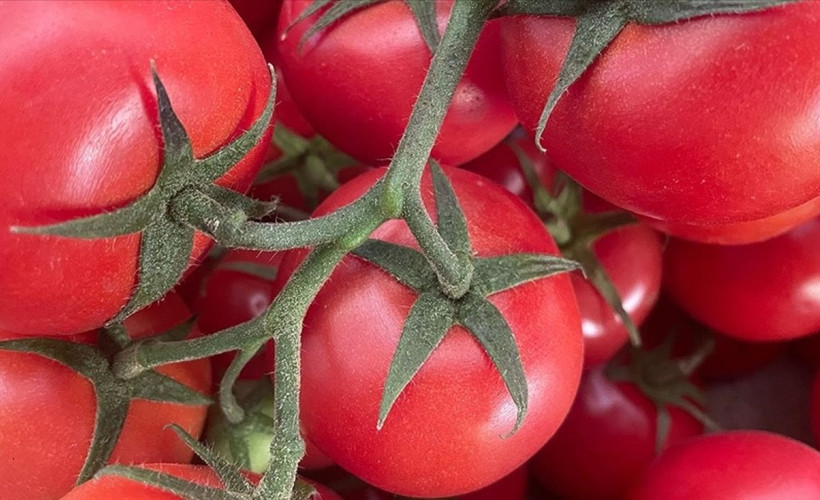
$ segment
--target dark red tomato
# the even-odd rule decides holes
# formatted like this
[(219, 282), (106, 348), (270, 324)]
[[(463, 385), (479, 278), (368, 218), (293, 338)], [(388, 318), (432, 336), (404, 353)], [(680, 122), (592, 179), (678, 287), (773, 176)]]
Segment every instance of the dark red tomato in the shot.
[[(72, 488), (84, 462), (92, 436), (96, 409), (96, 399), (90, 381), (63, 365), (35, 354), (0, 350), (0, 446), (4, 451), (3, 466), (0, 470), (0, 479), (16, 500), (58, 498)], [(111, 458), (112, 463), (138, 463), (161, 461), (186, 463), (192, 459), (194, 453), (165, 426), (176, 422), (192, 436), (199, 436), (203, 428), (207, 411), (206, 406), (190, 406), (135, 399), (131, 404), (125, 424)], [(170, 294), (163, 300), (140, 311), (125, 321), (126, 328), (133, 339), (145, 338), (167, 330), (188, 318), (187, 308), (178, 296)], [(163, 366), (159, 371), (205, 394), (211, 392), (211, 374), (209, 361), (203, 359)], [(71, 338), (80, 342), (94, 343), (97, 335), (91, 333)], [(0, 341), (20, 337), (0, 332)]]
[(276, 27), (282, 0), (229, 0), (232, 6), (241, 17), (255, 38), (260, 40), (270, 31)]
[(668, 245), (665, 258), (665, 288), (676, 302), (697, 320), (722, 333), (746, 341), (765, 341), (784, 340), (805, 336), (820, 330), (820, 294), (817, 289), (820, 278), (820, 218), (816, 218), (777, 238), (760, 243), (742, 246), (723, 247), (673, 240)]
[[(658, 220), (663, 229), (675, 232), (679, 225), (736, 228), (741, 223), (744, 240), (762, 239), (805, 220), (820, 211), (820, 205), (809, 215), (795, 208), (820, 197), (820, 169), (816, 168), (820, 150), (820, 123), (817, 119), (820, 72), (816, 56), (820, 46), (820, 2), (805, 1), (750, 14), (709, 16), (661, 26), (627, 25), (584, 75), (562, 96), (550, 118), (542, 142), (552, 160), (587, 189), (624, 209)], [(522, 124), (533, 132), (568, 50), (575, 24), (574, 20), (516, 15), (502, 19), (503, 60), (508, 90)], [(710, 231), (687, 228), (681, 235), (697, 239)], [(779, 220), (773, 228), (771, 218), (793, 209), (790, 219)], [(755, 236), (750, 221), (763, 221)]]
[(174, 288), (174, 292), (180, 296), (192, 313), (198, 314), (198, 305), (205, 290), (205, 286), (211, 273), (215, 268), (219, 259), (211, 255), (206, 255), (196, 267), (190, 268), (188, 273), (183, 278)]
[(746, 342), (710, 331), (687, 315), (666, 296), (662, 296), (647, 318), (641, 330), (642, 339), (647, 347), (653, 348), (658, 346), (670, 335), (674, 335), (674, 355), (681, 357), (692, 355), (709, 334), (714, 341), (712, 351), (695, 370), (698, 380), (719, 381), (733, 379), (752, 373), (772, 363), (783, 352), (784, 344), (779, 342)]
[[(493, 483), (523, 464), (553, 434), (565, 416), (576, 390), (582, 367), (582, 340), (577, 305), (568, 276), (563, 275), (531, 282), (488, 298), (507, 320), (517, 342), (528, 383), (528, 412), (518, 432), (505, 438), (514, 425), (517, 411), (499, 374), (480, 344), (460, 327), (453, 327), (398, 398), (380, 432), (376, 429), (382, 391), (408, 310), (416, 298), (416, 294), (376, 267), (352, 256), (342, 261), (317, 296), (305, 318), (303, 336), (301, 410), (306, 436), (342, 467), (381, 489), (408, 496), (451, 496), (473, 491)], [(557, 249), (538, 218), (516, 197), (479, 176), (459, 169), (445, 168), (466, 217), (474, 254), (485, 257), (521, 252), (556, 254)], [(358, 198), (384, 174), (384, 168), (363, 174), (340, 187), (316, 210), (315, 216), (327, 213)], [(407, 246), (417, 245), (404, 222), (394, 220), (381, 225), (371, 237)], [(284, 259), (279, 278), (287, 279), (306, 254), (298, 250)], [(423, 176), (421, 191), (429, 211), (433, 202), (429, 171)]]
[[(662, 240), (656, 232), (641, 224), (618, 229), (602, 236), (593, 245), (594, 253), (618, 292), (625, 309), (635, 323), (640, 325), (649, 313), (659, 294), (661, 285), (662, 253)], [(572, 275), (572, 282), (578, 299), (584, 337), (584, 364), (588, 367), (598, 365), (610, 359), (628, 341), (628, 332), (615, 312), (591, 282), (579, 275)], [(553, 184), (557, 169), (536, 147), (532, 141), (518, 134), (462, 167), (480, 174), (502, 185), (530, 205), (534, 205), (533, 194), (521, 168), (519, 159), (511, 146), (518, 148), (527, 156), (540, 180), (549, 189)], [(611, 205), (585, 191), (583, 202), (585, 211), (593, 213), (617, 209)], [(572, 227), (577, 231), (584, 227)]]
[(702, 436), (670, 448), (649, 467), (636, 487), (629, 496), (629, 500), (683, 500), (764, 499), (769, 500), (792, 499), (820, 499), (820, 452), (804, 444), (776, 434), (758, 431), (735, 431)]
[[(204, 291), (198, 303), (197, 329), (204, 334), (209, 334), (235, 326), (255, 318), (266, 310), (278, 292), (274, 285), (276, 273), (283, 254), (279, 252), (263, 252), (237, 249), (229, 251), (221, 258), (205, 284)], [(272, 371), (272, 361), (261, 352), (247, 364), (239, 377), (245, 379), (259, 379)], [(211, 358), (214, 370), (214, 381), (218, 384), (234, 357), (234, 353), (230, 352), (215, 356)]]
[[(181, 496), (142, 483), (119, 476), (111, 475), (106, 475), (91, 480), (79, 486), (61, 499), (64, 500), (101, 500), (122, 499), (157, 500), (183, 500)], [(154, 470), (190, 481), (198, 484), (215, 488), (225, 487), (214, 471), (205, 466), (162, 463), (141, 465), (145, 469)], [(338, 495), (325, 486), (311, 482), (317, 493), (309, 500), (343, 500)], [(251, 473), (244, 473), (254, 483), (258, 481), (261, 476)]]
[(815, 440), (815, 444), (820, 445), (820, 371), (818, 371), (813, 384), (811, 406), (811, 422)]
[[(530, 463), (530, 469), (536, 479), (546, 488), (564, 498), (620, 499), (655, 457), (657, 422), (657, 406), (631, 383), (609, 381), (602, 368), (596, 368), (585, 373), (577, 397), (567, 418), (554, 436)], [(669, 408), (671, 424), (665, 447), (702, 433), (704, 427), (687, 413), (677, 408)]]
[[(317, 14), (297, 24), (280, 40), (270, 37), (263, 47), (266, 54), (278, 49), (283, 75), (299, 108), (318, 132), (341, 150), (368, 165), (380, 165), (390, 159), (403, 133), (431, 60), (431, 54), (407, 5), (403, 2), (394, 0), (369, 7), (345, 17), (298, 48), (303, 36), (317, 20)], [(506, 94), (500, 58), (499, 24), (492, 21), (486, 26), (455, 94), (432, 154), (434, 158), (448, 164), (461, 164), (485, 152), (503, 139), (518, 123)], [(302, 0), (285, 1), (280, 17), (278, 33), (279, 37), (312, 2)], [(453, 0), (435, 1), (440, 31), (446, 26)]]
[(820, 333), (799, 340), (791, 345), (792, 353), (803, 363), (812, 369), (816, 368), (820, 368)]
[[(203, 158), (246, 130), (261, 114), (270, 90), (270, 79), (261, 54), (248, 30), (227, 3), (184, 1), (85, 1), (48, 3), (0, 2), (0, 47), (15, 47), (0, 63), (0, 78), (4, 82), (0, 103), (4, 126), (0, 139), (0, 175), (12, 181), (0, 185), (0, 329), (22, 334), (50, 335), (76, 333), (99, 327), (125, 305), (135, 285), (140, 237), (136, 234), (116, 238), (85, 240), (9, 233), (10, 226), (38, 226), (101, 213), (130, 203), (153, 186), (161, 163), (162, 149), (150, 63), (154, 60), (175, 109), (191, 138), (195, 155)], [(249, 188), (264, 156), (269, 138), (264, 137), (261, 144), (217, 183), (240, 191)], [(198, 259), (209, 245), (209, 239), (199, 234), (191, 260)], [(207, 33), (207, 50), (203, 50), (203, 33)]]

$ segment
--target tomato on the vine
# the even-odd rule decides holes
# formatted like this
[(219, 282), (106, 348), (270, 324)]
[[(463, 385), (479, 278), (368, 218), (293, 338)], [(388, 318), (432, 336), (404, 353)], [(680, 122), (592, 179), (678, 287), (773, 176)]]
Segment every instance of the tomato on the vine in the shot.
[[(85, 239), (11, 233), (12, 226), (41, 226), (108, 212), (134, 202), (154, 185), (163, 159), (162, 136), (157, 125), (157, 98), (151, 82), (151, 61), (166, 85), (174, 110), (190, 136), (194, 154), (198, 159), (218, 150), (246, 130), (260, 117), (270, 92), (270, 77), (260, 50), (237, 14), (226, 3), (157, 1), (128, 2), (80, 1), (50, 3), (0, 2), (0, 47), (15, 47), (13, 56), (1, 58), (0, 75), (4, 83), (0, 103), (4, 131), (0, 136), (0, 172), (7, 181), (0, 184), (0, 286), (4, 294), (0, 304), (0, 328), (10, 332), (39, 335), (72, 334), (99, 327), (118, 313), (130, 298), (136, 282), (140, 235), (134, 234), (110, 238)], [(235, 190), (247, 190), (261, 165), (270, 135), (266, 136), (216, 184)], [(195, 262), (209, 245), (209, 238), (197, 233), (191, 257)], [(199, 42), (207, 31), (207, 51)]]
[[(369, 166), (380, 165), (391, 158), (406, 126), (432, 57), (408, 6), (403, 2), (395, 0), (377, 4), (347, 15), (302, 44), (303, 37), (316, 22), (318, 14), (295, 23), (299, 15), (312, 4), (308, 0), (285, 1), (280, 15), (278, 33), (263, 44), (266, 54), (277, 51), (283, 75), (298, 107), (319, 133), (341, 150)], [(431, 156), (447, 164), (459, 164), (476, 157), (502, 140), (518, 122), (508, 100), (500, 67), (499, 23), (490, 21), (486, 26), (454, 96)], [(446, 25), (453, 0), (434, 1), (439, 29)]]
[[(306, 437), (343, 468), (384, 490), (410, 496), (451, 496), (479, 489), (511, 472), (529, 458), (554, 433), (565, 416), (576, 391), (582, 364), (582, 339), (576, 301), (568, 276), (558, 276), (532, 281), (487, 297), (508, 322), (521, 356), (529, 396), (527, 412), (519, 429), (507, 437), (516, 422), (516, 408), (498, 371), (481, 345), (459, 325), (450, 329), (395, 402), (381, 430), (377, 430), (382, 392), (403, 325), (418, 294), (376, 266), (350, 255), (337, 266), (311, 306), (303, 323), (301, 415)], [(481, 177), (459, 169), (444, 168), (465, 215), (474, 256), (487, 257), (518, 253), (557, 254), (557, 249), (539, 219), (515, 196)], [(363, 174), (345, 184), (325, 201), (313, 215), (323, 215), (358, 198), (384, 174), (382, 169)], [(404, 222), (393, 220), (382, 224), (370, 237), (408, 247), (419, 248)], [(287, 279), (306, 255), (302, 250), (287, 255), (280, 269), (280, 279)], [(429, 168), (422, 179), (421, 193), (429, 212), (434, 203)]]
[[(68, 367), (37, 354), (7, 351), (0, 348), (0, 443), (5, 459), (0, 470), (0, 479), (16, 500), (57, 498), (71, 489), (84, 463), (94, 431), (97, 401), (90, 381)], [(110, 459), (111, 463), (139, 463), (157, 461), (189, 463), (194, 453), (167, 428), (167, 424), (176, 423), (191, 435), (199, 436), (204, 426), (207, 410), (205, 405), (193, 406), (137, 399), (131, 402), (123, 428)], [(137, 313), (125, 321), (125, 327), (133, 340), (153, 336), (179, 324), (189, 317), (188, 309), (177, 295), (171, 294), (163, 300)], [(211, 370), (207, 358), (162, 366), (159, 371), (201, 393), (211, 394)], [(97, 344), (98, 332), (69, 337), (74, 342)], [(0, 341), (21, 337), (2, 332)]]
[[(820, 3), (808, 1), (790, 3), (754, 13), (703, 16), (689, 21), (650, 26), (628, 23), (578, 80), (560, 97), (546, 125), (542, 143), (553, 161), (586, 188), (616, 205), (656, 221), (663, 230), (685, 237), (735, 243), (766, 239), (795, 226), (820, 212), (820, 170), (816, 164), (820, 151), (820, 123), (816, 120), (820, 73), (816, 55), (820, 47)], [(512, 15), (502, 20), (504, 67), (511, 98), (524, 127), (533, 132), (566, 56), (576, 24), (572, 19)], [(797, 208), (812, 203), (810, 210)]]

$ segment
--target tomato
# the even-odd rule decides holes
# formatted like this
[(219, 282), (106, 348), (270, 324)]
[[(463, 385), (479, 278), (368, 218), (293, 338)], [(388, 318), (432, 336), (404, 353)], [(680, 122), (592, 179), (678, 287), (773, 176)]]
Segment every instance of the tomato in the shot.
[(260, 39), (276, 26), (282, 1), (280, 0), (230, 0), (231, 5), (241, 17), (255, 38)]
[[(567, 418), (554, 436), (530, 463), (530, 469), (535, 477), (543, 486), (565, 498), (620, 499), (655, 457), (657, 422), (657, 406), (632, 383), (610, 381), (602, 367), (585, 372), (578, 394)], [(669, 407), (671, 424), (664, 448), (703, 432), (703, 426), (680, 408)]]
[[(615, 229), (597, 238), (593, 245), (593, 253), (616, 289), (625, 310), (636, 325), (640, 325), (648, 315), (658, 296), (661, 286), (662, 252), (662, 241), (657, 233), (643, 225), (633, 225)], [(502, 185), (534, 208), (533, 194), (513, 147), (526, 155), (542, 184), (550, 190), (553, 186), (557, 169), (535, 146), (529, 139), (521, 135), (514, 135), (485, 154), (463, 166)], [(585, 366), (589, 367), (599, 365), (609, 360), (628, 341), (628, 332), (613, 309), (590, 281), (579, 275), (571, 276), (581, 313), (584, 344)], [(617, 209), (588, 192), (583, 193), (583, 211), (590, 213), (609, 211)], [(582, 231), (585, 227), (571, 223), (571, 231)]]
[(820, 452), (791, 439), (771, 433), (756, 431), (736, 431), (702, 436), (670, 448), (649, 467), (641, 480), (628, 498), (632, 500), (663, 500), (694, 499), (707, 500), (752, 498), (769, 499), (811, 499), (820, 498)]
[[(113, 498), (150, 500), (181, 500), (182, 497), (139, 482), (115, 475), (104, 475), (87, 482), (79, 486), (61, 499), (64, 500), (109, 500)], [(177, 477), (202, 485), (214, 488), (220, 488), (225, 487), (214, 471), (206, 466), (165, 463), (143, 464), (141, 467)], [(317, 492), (309, 500), (342, 500), (339, 496), (325, 486), (310, 482)], [(253, 482), (259, 481), (259, 476), (251, 473), (244, 473)]]
[(818, 371), (813, 384), (812, 394), (811, 413), (812, 430), (814, 434), (815, 444), (820, 445), (820, 371)]
[[(179, 118), (191, 137), (194, 155), (199, 159), (219, 149), (248, 128), (261, 115), (270, 91), (270, 78), (262, 55), (244, 24), (227, 3), (184, 1), (145, 1), (137, 2), (83, 1), (50, 3), (0, 2), (0, 44), (7, 54), (0, 63), (0, 76), (4, 83), (0, 103), (5, 131), (0, 135), (0, 175), (9, 180), (0, 187), (0, 329), (21, 334), (51, 335), (76, 333), (98, 327), (116, 315), (130, 297), (137, 277), (138, 233), (114, 238), (82, 239), (10, 233), (10, 226), (40, 226), (98, 214), (128, 205), (154, 185), (162, 160), (162, 146), (154, 87), (151, 81), (150, 63), (154, 61)], [(232, 190), (248, 189), (265, 154), (269, 135), (217, 183)], [(207, 236), (197, 234), (191, 261), (197, 260), (209, 245)], [(203, 33), (207, 33), (208, 50), (203, 50)]]
[[(204, 334), (211, 334), (251, 320), (265, 312), (279, 290), (273, 284), (283, 253), (262, 252), (247, 250), (229, 250), (219, 261), (206, 283), (203, 293), (197, 305), (200, 312), (197, 318), (197, 328)], [(271, 372), (273, 368), (272, 360), (262, 352), (250, 361), (239, 376), (244, 379), (258, 379)], [(233, 359), (235, 353), (229, 352), (212, 357), (215, 384), (219, 382)], [(246, 266), (248, 270), (243, 270), (241, 266)]]
[[(576, 301), (568, 275), (534, 281), (488, 297), (509, 323), (520, 352), (529, 394), (527, 415), (518, 431), (506, 438), (516, 420), (516, 408), (496, 368), (475, 338), (459, 327), (452, 327), (396, 401), (380, 432), (376, 428), (383, 388), (407, 313), (417, 295), (380, 269), (350, 255), (341, 262), (317, 296), (303, 322), (301, 416), (306, 436), (325, 454), (351, 473), (382, 489), (407, 496), (451, 496), (476, 490), (496, 481), (522, 464), (553, 434), (565, 416), (577, 388), (582, 365), (582, 339)], [(538, 218), (515, 196), (475, 174), (457, 169), (445, 168), (466, 218), (474, 255), (485, 257), (524, 252), (556, 255), (557, 249)], [(377, 181), (385, 169), (363, 173), (334, 192), (313, 214), (319, 216), (353, 201)], [(404, 222), (393, 220), (381, 225), (371, 237), (414, 248), (416, 244)], [(304, 256), (303, 250), (289, 253), (280, 269), (280, 279), (287, 279)], [(429, 170), (423, 177), (421, 190), (429, 209), (433, 201)]]
[[(558, 102), (548, 122), (542, 142), (552, 160), (587, 189), (618, 206), (658, 221), (658, 226), (679, 236), (746, 242), (768, 238), (820, 213), (820, 169), (816, 168), (820, 150), (820, 123), (816, 120), (820, 90), (820, 67), (815, 56), (820, 48), (820, 3), (797, 2), (751, 14), (705, 16), (684, 22), (650, 26), (628, 24)], [(569, 47), (575, 21), (550, 17), (514, 16), (502, 20), (503, 59), (508, 88), (517, 114), (526, 129), (534, 131)], [(809, 212), (796, 207), (814, 202)]]
[(746, 341), (765, 341), (784, 340), (805, 336), (820, 330), (820, 294), (816, 293), (820, 275), (820, 218), (814, 218), (780, 237), (751, 245), (727, 247), (706, 245), (676, 240), (669, 242), (665, 257), (665, 288), (676, 302), (697, 320), (721, 333)]
[[(315, 15), (285, 31), (312, 2), (297, 0), (285, 2), (280, 15), (278, 35), (269, 37), (262, 47), (266, 54), (278, 49), (282, 72), (296, 104), (317, 132), (343, 151), (367, 165), (379, 165), (391, 158), (406, 125), (430, 63), (431, 54), (407, 5), (399, 0), (374, 5), (346, 16), (300, 47), (302, 37), (318, 19)], [(517, 120), (507, 98), (503, 76), (500, 71), (499, 24), (490, 21), (481, 37), (454, 96), (432, 154), (434, 158), (448, 164), (460, 164), (478, 156), (499, 142), (513, 129)], [(435, 1), (439, 29), (445, 28), (453, 0)]]
[[(89, 380), (65, 366), (36, 354), (0, 350), (0, 448), (5, 449), (0, 479), (8, 490), (15, 493), (15, 500), (58, 498), (72, 488), (83, 465), (92, 437), (97, 407), (95, 393)], [(207, 410), (206, 406), (193, 406), (136, 399), (131, 403), (123, 429), (111, 456), (110, 463), (139, 463), (156, 461), (189, 462), (194, 453), (165, 426), (176, 422), (191, 435), (199, 436), (204, 426)], [(140, 311), (125, 321), (125, 327), (133, 339), (145, 338), (167, 330), (189, 317), (187, 309), (179, 296), (171, 294), (162, 301)], [(158, 371), (204, 394), (210, 394), (211, 386), (210, 366), (207, 359), (165, 365)], [(72, 338), (77, 342), (95, 343), (96, 332)], [(20, 336), (1, 332), (0, 340), (14, 339)]]

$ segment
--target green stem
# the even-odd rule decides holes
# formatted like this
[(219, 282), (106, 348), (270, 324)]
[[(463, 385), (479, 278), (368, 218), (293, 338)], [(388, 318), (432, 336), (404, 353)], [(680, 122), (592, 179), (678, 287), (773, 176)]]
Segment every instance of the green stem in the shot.
[(459, 259), (442, 239), (426, 211), (419, 208), (420, 197), (419, 190), (420, 180), (453, 95), (484, 25), (498, 0), (456, 0), (444, 35), (434, 56), (410, 118), (385, 178), (385, 188), (382, 194), (382, 208), (389, 217), (403, 216), (434, 268), (446, 293), (459, 295), (469, 283), (472, 272), (468, 262)]

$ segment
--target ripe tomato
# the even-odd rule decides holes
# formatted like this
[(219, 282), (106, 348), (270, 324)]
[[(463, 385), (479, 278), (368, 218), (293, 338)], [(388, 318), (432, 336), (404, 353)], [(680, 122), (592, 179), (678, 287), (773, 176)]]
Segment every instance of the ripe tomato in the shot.
[(230, 0), (231, 5), (241, 17), (255, 38), (260, 40), (271, 30), (275, 29), (277, 22), (282, 0)]
[(814, 434), (815, 444), (820, 445), (820, 371), (818, 371), (813, 384), (812, 394), (811, 413), (812, 430)]
[(816, 293), (820, 275), (820, 218), (816, 218), (777, 238), (751, 245), (728, 247), (714, 246), (674, 240), (669, 243), (665, 257), (665, 288), (673, 299), (694, 318), (717, 331), (736, 338), (749, 341), (785, 340), (805, 336), (820, 330), (820, 294)]
[[(548, 122), (542, 143), (556, 164), (592, 192), (625, 209), (657, 220), (662, 228), (676, 234), (680, 225), (688, 226), (679, 235), (696, 239), (721, 226), (746, 241), (764, 239), (806, 220), (820, 211), (819, 202), (809, 214), (795, 208), (820, 198), (820, 169), (816, 168), (820, 150), (820, 122), (816, 121), (820, 74), (816, 55), (820, 47), (820, 2), (797, 2), (755, 13), (707, 16), (684, 22), (658, 26), (628, 24), (578, 81), (561, 97)], [(568, 49), (575, 22), (568, 19), (514, 15), (502, 21), (503, 58), (509, 93), (523, 126), (533, 132)], [(774, 224), (772, 217), (793, 210)], [(753, 221), (759, 221), (761, 226), (753, 232)]]
[[(569, 415), (557, 432), (530, 463), (530, 469), (537, 480), (546, 488), (564, 498), (620, 499), (655, 457), (657, 424), (657, 406), (632, 383), (614, 382), (608, 379), (603, 368), (599, 367), (586, 372)], [(670, 407), (671, 426), (664, 448), (702, 433), (704, 427), (689, 414), (678, 408)]]
[[(180, 496), (121, 476), (111, 475), (104, 475), (82, 484), (63, 497), (62, 500), (110, 500), (115, 498), (122, 499), (157, 500), (184, 500)], [(165, 463), (142, 464), (142, 468), (157, 471), (187, 480), (198, 484), (215, 488), (225, 487), (214, 471), (206, 466)], [(338, 495), (325, 486), (311, 482), (317, 493), (309, 500), (343, 500)], [(256, 482), (260, 479), (257, 474), (245, 473), (252, 482)]]
[[(65, 366), (36, 354), (0, 350), (0, 448), (5, 449), (3, 465), (0, 469), (0, 479), (16, 500), (58, 498), (72, 488), (83, 465), (92, 437), (97, 405), (94, 391), (89, 380)], [(204, 426), (207, 410), (206, 406), (191, 406), (137, 399), (131, 403), (123, 429), (111, 456), (110, 463), (139, 463), (156, 461), (189, 462), (194, 454), (171, 430), (164, 428), (171, 423), (177, 423), (191, 435), (199, 436)], [(171, 294), (166, 299), (140, 311), (125, 321), (126, 328), (133, 339), (145, 338), (167, 330), (189, 317), (187, 309), (179, 296)], [(163, 366), (159, 371), (204, 394), (210, 394), (211, 386), (210, 364), (206, 359)], [(71, 339), (78, 342), (95, 343), (97, 333), (92, 332)], [(1, 332), (0, 340), (14, 339), (20, 336)]]
[(776, 434), (758, 431), (735, 431), (702, 436), (677, 445), (669, 449), (651, 465), (628, 498), (632, 500), (667, 500), (700, 499), (704, 500), (761, 498), (770, 499), (811, 499), (820, 498), (820, 453), (804, 444)]
[[(408, 496), (450, 496), (477, 490), (512, 472), (549, 439), (565, 416), (577, 388), (582, 364), (582, 341), (577, 305), (568, 276), (557, 276), (534, 281), (488, 297), (507, 320), (519, 348), (529, 392), (528, 410), (520, 430), (506, 438), (516, 420), (516, 408), (494, 364), (474, 337), (459, 327), (452, 328), (399, 396), (380, 432), (376, 428), (384, 385), (407, 313), (418, 295), (372, 264), (348, 255), (340, 264), (317, 296), (305, 318), (303, 331), (301, 413), (306, 436), (329, 457), (353, 474), (382, 489)], [(557, 249), (538, 218), (516, 197), (479, 176), (462, 170), (445, 168), (465, 215), (474, 255), (485, 257), (525, 252), (556, 255)], [(382, 169), (362, 174), (335, 191), (314, 213), (319, 216), (353, 201), (384, 174)], [(418, 248), (404, 222), (393, 220), (382, 225), (371, 237)], [(303, 250), (288, 254), (280, 269), (280, 279), (287, 279), (305, 255)], [(433, 201), (429, 170), (423, 177), (421, 190), (429, 211)]]
[[(593, 252), (617, 291), (624, 308), (637, 326), (644, 321), (658, 297), (661, 287), (662, 241), (657, 233), (643, 225), (633, 225), (616, 229), (601, 236), (593, 243)], [(463, 166), (502, 185), (534, 208), (534, 196), (513, 147), (517, 148), (526, 155), (542, 184), (548, 189), (552, 188), (557, 170), (526, 136), (515, 134), (485, 154)], [(582, 276), (574, 274), (571, 277), (581, 313), (584, 339), (584, 363), (587, 368), (608, 361), (628, 341), (628, 332), (615, 312), (594, 285)], [(588, 192), (583, 193), (583, 210), (590, 214), (617, 209)], [(585, 227), (571, 223), (571, 231), (582, 231)]]
[[(296, 24), (285, 35), (285, 31), (312, 2), (302, 0), (284, 2), (279, 21), (278, 37), (270, 37), (263, 45), (266, 55), (277, 50), (283, 74), (295, 102), (316, 131), (341, 150), (368, 165), (380, 165), (391, 158), (407, 123), (430, 62), (431, 54), (407, 5), (399, 0), (374, 5), (345, 17), (309, 40), (300, 48), (302, 37), (318, 19), (317, 14)], [(503, 76), (500, 70), (499, 27), (497, 22), (490, 22), (485, 29), (455, 94), (432, 154), (434, 158), (448, 164), (461, 164), (485, 152), (500, 141), (513, 129), (517, 120), (507, 98)], [(446, 25), (453, 0), (435, 1), (440, 31)]]
[[(21, 334), (51, 335), (76, 333), (96, 328), (116, 315), (130, 297), (136, 280), (139, 234), (89, 240), (10, 233), (10, 226), (38, 226), (101, 213), (129, 204), (153, 186), (163, 157), (155, 94), (150, 75), (150, 62), (155, 61), (175, 110), (191, 138), (194, 154), (198, 159), (216, 150), (246, 130), (260, 116), (270, 92), (270, 77), (256, 43), (236, 13), (225, 3), (186, 1), (84, 1), (47, 3), (0, 1), (0, 47), (15, 47), (13, 54), (0, 61), (0, 78), (4, 83), (0, 99), (0, 111), (4, 125), (0, 140), (0, 174), (7, 179), (0, 187), (0, 329)], [(268, 143), (267, 137), (217, 183), (235, 190), (247, 190), (259, 167)], [(200, 257), (209, 244), (206, 236), (199, 234), (191, 258)], [(203, 50), (203, 33), (207, 33), (208, 50)]]

